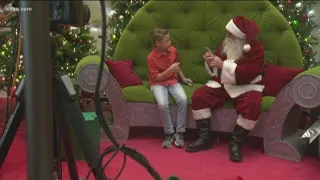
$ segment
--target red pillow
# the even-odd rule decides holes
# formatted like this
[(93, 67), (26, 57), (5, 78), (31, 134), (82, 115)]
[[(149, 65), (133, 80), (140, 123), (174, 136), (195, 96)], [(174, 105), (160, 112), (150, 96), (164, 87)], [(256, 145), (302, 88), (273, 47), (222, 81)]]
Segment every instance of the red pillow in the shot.
[(123, 88), (129, 86), (138, 85), (142, 85), (143, 83), (137, 75), (133, 72), (132, 61), (128, 60), (115, 61), (109, 60), (105, 60), (105, 62), (107, 65), (111, 74), (116, 80), (122, 89)]
[(263, 95), (266, 96), (277, 96), (284, 87), (296, 76), (300, 73), (304, 71), (304, 69), (302, 68), (290, 68), (282, 66), (278, 66), (271, 64), (267, 64), (265, 67), (263, 81), (265, 85), (265, 87), (263, 91)]

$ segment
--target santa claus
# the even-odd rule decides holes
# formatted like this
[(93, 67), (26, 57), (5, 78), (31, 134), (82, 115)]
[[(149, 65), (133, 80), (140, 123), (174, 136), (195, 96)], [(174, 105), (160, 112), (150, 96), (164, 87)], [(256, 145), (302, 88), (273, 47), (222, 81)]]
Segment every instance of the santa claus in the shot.
[(188, 145), (186, 150), (189, 152), (195, 152), (212, 148), (212, 137), (210, 127), (210, 119), (212, 110), (222, 107), (228, 100), (232, 99), (234, 103), (236, 111), (239, 115), (236, 121), (237, 125), (234, 127), (230, 141), (229, 149), (230, 159), (235, 162), (239, 162), (242, 160), (241, 147), (244, 137), (248, 132), (254, 128), (261, 111), (262, 92), (264, 87), (261, 74), (263, 69), (264, 59), (264, 49), (262, 44), (257, 40), (257, 36), (259, 29), (255, 22), (242, 16), (237, 16), (228, 22), (226, 26), (227, 35), (218, 51), (214, 55), (208, 48), (203, 57), (205, 61), (205, 67), (212, 78), (206, 85), (194, 91), (192, 98), (192, 104), (193, 114), (198, 130), (199, 136), (197, 141)]

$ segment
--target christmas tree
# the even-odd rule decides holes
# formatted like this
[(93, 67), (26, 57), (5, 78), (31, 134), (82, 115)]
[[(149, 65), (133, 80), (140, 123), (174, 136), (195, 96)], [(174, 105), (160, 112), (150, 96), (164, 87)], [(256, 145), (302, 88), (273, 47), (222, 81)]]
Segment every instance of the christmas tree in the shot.
[(288, 21), (297, 38), (300, 45), (302, 54), (303, 55), (304, 69), (308, 69), (319, 65), (319, 60), (315, 59), (316, 52), (313, 50), (313, 46), (317, 45), (319, 43), (319, 39), (315, 36), (312, 35), (312, 31), (317, 28), (317, 24), (313, 20), (315, 13), (312, 9), (318, 2), (312, 1), (300, 1), (300, 2), (289, 0), (279, 0), (277, 1), (271, 1), (275, 5)]
[[(13, 59), (17, 59), (18, 42), (19, 26), (19, 18), (15, 15), (13, 16), (9, 16), (6, 20), (6, 21), (1, 23), (0, 36), (0, 60), (1, 58), (0, 65), (0, 89), (8, 85), (8, 80), (10, 77), (8, 73), (15, 69), (15, 64), (13, 64)], [(18, 81), (22, 79), (21, 73), (22, 75), (23, 67), (21, 64), (22, 56), (18, 58), (21, 60), (18, 62), (20, 65), (18, 68), (17, 82)]]
[(90, 35), (90, 28), (84, 27), (78, 28), (64, 25), (59, 27), (55, 35), (57, 42), (57, 46), (58, 46), (57, 50), (56, 59), (61, 71), (67, 73), (70, 77), (74, 77), (74, 72), (77, 65), (80, 60), (84, 57), (95, 54), (99, 54), (94, 45), (93, 45), (96, 40)]
[[(98, 54), (94, 45), (95, 40), (90, 34), (90, 28), (86, 27), (77, 28), (63, 25), (64, 26), (59, 26), (53, 36), (56, 38), (57, 44), (57, 53), (55, 59), (55, 64), (57, 64), (61, 71), (68, 74), (70, 77), (74, 77), (74, 71), (78, 62), (84, 57), (89, 55)], [(0, 67), (0, 88), (8, 85), (8, 78), (9, 78), (14, 58), (17, 54), (18, 39), (17, 35), (19, 24), (16, 26), (12, 25), (16, 23), (11, 20), (9, 25), (7, 22), (5, 28), (10, 29), (0, 33), (0, 54), (1, 58)], [(16, 86), (22, 80), (23, 76), (23, 56), (20, 56), (19, 69), (15, 81), (17, 82)], [(12, 19), (18, 19), (18, 16), (13, 16)]]
[[(296, 35), (300, 45), (303, 57), (304, 65), (305, 69), (311, 68), (318, 65), (318, 60), (315, 59), (316, 52), (311, 48), (317, 44), (318, 44), (318, 40), (315, 36), (311, 35), (313, 30), (318, 26), (315, 23), (312, 18), (316, 15), (312, 9), (312, 7), (318, 2), (310, 1), (300, 1), (300, 2), (289, 0), (279, 0), (277, 1), (271, 1), (279, 10), (286, 18), (292, 29)], [(113, 9), (114, 11), (110, 13), (110, 19), (108, 22), (108, 26), (111, 31), (110, 36), (108, 43), (109, 48), (107, 52), (108, 58), (112, 58), (117, 44), (120, 37), (123, 31), (130, 20), (134, 15), (148, 0), (132, 0), (130, 1), (112, 1)]]
[(147, 0), (140, 0), (122, 1), (112, 0), (110, 4), (111, 4), (112, 9), (115, 10), (109, 13), (110, 18), (108, 21), (108, 29), (111, 31), (110, 36), (107, 43), (108, 43), (107, 57), (108, 59), (112, 59), (116, 46), (123, 31), (131, 19), (140, 8), (143, 7)]

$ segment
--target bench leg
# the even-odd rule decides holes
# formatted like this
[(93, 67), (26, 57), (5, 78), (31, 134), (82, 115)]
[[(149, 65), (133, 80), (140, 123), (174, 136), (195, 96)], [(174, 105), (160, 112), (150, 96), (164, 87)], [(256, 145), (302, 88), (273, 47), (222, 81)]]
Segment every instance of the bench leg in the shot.
[(289, 136), (283, 140), (273, 141), (264, 140), (264, 148), (265, 154), (272, 156), (273, 156), (284, 159), (300, 162), (302, 159), (308, 146), (308, 139), (304, 139), (300, 138), (301, 136), (304, 132), (303, 130), (297, 130), (297, 131)]
[(117, 141), (124, 141), (128, 140), (130, 127), (126, 127), (114, 126), (110, 126), (111, 131)]
[[(117, 115), (113, 113), (110, 103), (108, 105), (104, 107), (104, 110), (106, 119), (108, 119), (107, 123), (109, 124), (109, 129), (110, 127), (111, 132), (117, 141), (124, 141), (128, 140), (129, 134), (130, 126), (128, 126), (128, 121), (129, 121), (128, 117), (128, 113), (123, 114), (119, 114)], [(107, 137), (105, 133), (101, 128), (101, 135), (100, 133), (101, 140), (106, 141), (110, 141), (108, 137)]]
[[(123, 127), (110, 125), (109, 127), (111, 131), (111, 132), (116, 140), (117, 141), (124, 141), (128, 140), (130, 127)], [(102, 128), (101, 127), (100, 139), (103, 141), (110, 141), (108, 137), (106, 135)]]

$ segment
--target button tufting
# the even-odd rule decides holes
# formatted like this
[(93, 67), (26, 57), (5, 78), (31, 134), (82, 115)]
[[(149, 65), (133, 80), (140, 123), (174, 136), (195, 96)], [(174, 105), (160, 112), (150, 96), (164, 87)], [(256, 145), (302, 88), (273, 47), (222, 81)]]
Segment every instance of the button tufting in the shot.
[(260, 12), (261, 11), (263, 12), (267, 10), (267, 6), (261, 6), (260, 8)]
[(205, 24), (201, 29), (203, 32), (207, 31), (207, 28)]
[(165, 29), (169, 29), (169, 23), (167, 21), (164, 26)]
[(152, 49), (153, 47), (151, 40), (147, 42), (149, 43), (146, 44), (146, 48), (148, 49)]
[(222, 14), (226, 14), (227, 12), (227, 8), (224, 7), (222, 8), (221, 9)]
[(130, 24), (129, 27), (128, 25), (126, 29), (129, 31), (133, 32), (135, 29), (135, 25), (134, 24)]
[(150, 13), (154, 10), (149, 6), (148, 5), (145, 9), (145, 11), (148, 13)]
[(190, 48), (189, 43), (185, 43), (185, 47), (183, 47), (187, 50), (191, 49)]
[(183, 10), (185, 14), (187, 14), (191, 11), (187, 8), (184, 8)]

